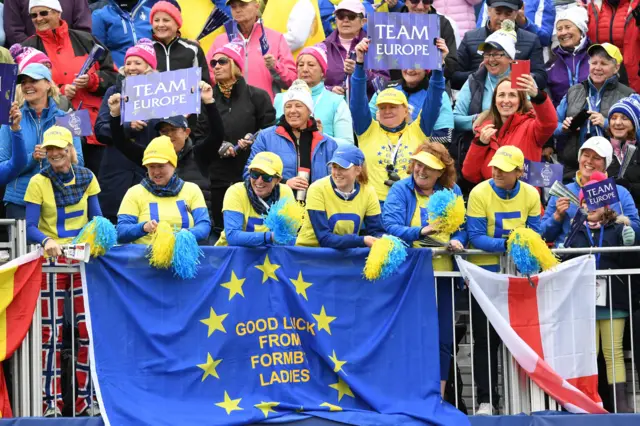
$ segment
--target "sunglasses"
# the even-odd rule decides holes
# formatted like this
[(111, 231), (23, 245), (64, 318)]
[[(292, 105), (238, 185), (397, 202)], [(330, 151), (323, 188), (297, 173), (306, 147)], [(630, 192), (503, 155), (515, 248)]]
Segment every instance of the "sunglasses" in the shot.
[(422, 3), (422, 4), (426, 6), (432, 4), (433, 0), (410, 0), (410, 4), (411, 3), (414, 5), (418, 5), (421, 1)]
[(210, 64), (212, 68), (215, 68), (216, 65), (219, 64), (222, 66), (226, 65), (231, 62), (230, 61), (228, 58), (224, 57), (221, 58), (217, 60), (215, 59), (211, 59)]
[(253, 170), (251, 171), (250, 172), (250, 177), (255, 180), (258, 180), (261, 176), (264, 183), (269, 183), (272, 181), (275, 176), (259, 172), (260, 171)]
[(348, 19), (349, 21), (353, 21), (360, 16), (357, 14), (343, 11), (339, 11), (337, 12), (336, 13), (336, 19), (340, 20), (344, 20)]
[(31, 19), (35, 19), (39, 16), (42, 17), (46, 17), (49, 15), (49, 11), (47, 10), (42, 10), (44, 11), (40, 11), (37, 13), (31, 13), (29, 14)]

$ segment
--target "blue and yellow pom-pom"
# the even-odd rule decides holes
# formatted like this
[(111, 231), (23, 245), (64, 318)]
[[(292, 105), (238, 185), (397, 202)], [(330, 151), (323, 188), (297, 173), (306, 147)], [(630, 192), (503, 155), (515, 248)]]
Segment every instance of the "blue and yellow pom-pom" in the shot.
[(149, 264), (155, 268), (164, 269), (171, 267), (172, 263), (176, 238), (172, 228), (167, 222), (163, 222), (161, 221), (152, 235), (152, 239), (147, 256), (149, 260)]
[(465, 220), (466, 215), (463, 197), (456, 195), (454, 191), (450, 189), (443, 189), (433, 193), (429, 198), (426, 207), (428, 214), (428, 221), (437, 232), (449, 235), (459, 230)]
[(203, 252), (200, 248), (194, 235), (188, 229), (182, 229), (175, 235), (175, 244), (172, 259), (172, 267), (174, 275), (182, 279), (192, 279), (196, 277), (198, 268), (200, 262), (199, 258), (204, 256)]
[(380, 279), (385, 279), (395, 272), (400, 265), (404, 262), (407, 256), (406, 244), (397, 237), (389, 235), (385, 235), (375, 242), (371, 248), (369, 255), (366, 260), (363, 273), (366, 279), (370, 281), (374, 281)]
[(279, 200), (270, 207), (266, 215), (263, 216), (264, 224), (274, 235), (274, 241), (280, 245), (291, 245), (295, 244), (298, 232), (302, 224), (305, 211), (303, 206), (290, 197), (286, 197)]
[(507, 242), (508, 252), (512, 258), (519, 272), (524, 275), (531, 275), (536, 274), (541, 271), (545, 271), (559, 264), (559, 260), (551, 251), (540, 235), (533, 230), (528, 228), (519, 228), (511, 232)]
[(90, 247), (91, 256), (95, 257), (103, 255), (115, 245), (117, 241), (117, 234), (115, 226), (107, 219), (101, 216), (94, 216), (94, 218), (84, 226), (78, 235), (73, 241), (73, 244), (81, 244), (88, 243)]

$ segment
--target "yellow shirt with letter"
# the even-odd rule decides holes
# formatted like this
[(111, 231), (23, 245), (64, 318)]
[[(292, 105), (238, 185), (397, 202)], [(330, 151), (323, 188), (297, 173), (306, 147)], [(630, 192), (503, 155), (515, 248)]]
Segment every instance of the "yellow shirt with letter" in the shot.
[[(306, 205), (307, 211), (313, 210), (326, 212), (331, 232), (338, 235), (357, 234), (362, 227), (363, 221), (366, 216), (373, 216), (381, 214), (380, 204), (374, 188), (369, 184), (360, 186), (359, 192), (352, 200), (347, 201), (337, 195), (332, 186), (329, 175), (311, 184), (307, 192)], [(297, 246), (319, 247), (320, 246), (308, 214), (307, 213), (296, 242)]]
[[(88, 197), (100, 193), (100, 188), (98, 182), (94, 175), (82, 198), (78, 203), (64, 207), (56, 207), (54, 191), (51, 180), (47, 177), (40, 174), (36, 174), (31, 178), (24, 197), (25, 202), (41, 205), (41, 212), (38, 227), (40, 231), (60, 244), (69, 244), (82, 228), (82, 227), (88, 223)], [(75, 184), (75, 177), (70, 182), (65, 185)]]
[[(230, 187), (226, 192), (223, 202), (223, 212), (228, 211), (232, 211), (240, 213), (244, 216), (244, 220), (243, 231), (248, 232), (265, 232), (269, 230), (263, 223), (263, 218), (254, 209), (250, 202), (244, 182), (238, 182)], [(293, 192), (291, 188), (284, 184), (279, 184), (281, 198), (294, 198)], [(224, 230), (214, 246), (229, 246)]]
[[(540, 216), (541, 211), (540, 196), (536, 188), (524, 182), (520, 182), (520, 187), (517, 194), (513, 198), (505, 199), (498, 196), (490, 184), (491, 180), (486, 180), (477, 185), (470, 193), (467, 208), (467, 215), (469, 219), (478, 218), (487, 220), (487, 235), (494, 238), (506, 238), (511, 230), (526, 226), (527, 219), (532, 216)], [(477, 255), (469, 256), (469, 261), (479, 266), (500, 264), (500, 255), (496, 254), (490, 255)], [(469, 222), (468, 231), (473, 226)]]
[[(151, 193), (140, 184), (131, 187), (125, 195), (117, 215), (128, 215), (138, 217), (138, 223), (143, 223), (152, 220), (167, 222), (172, 226), (180, 228), (190, 228), (194, 226), (194, 221), (191, 212), (198, 208), (207, 208), (202, 192), (196, 184), (191, 182), (185, 182), (178, 196), (168, 197), (158, 197)], [(133, 244), (143, 244), (147, 245), (151, 243), (152, 236), (148, 234), (136, 240)]]
[(358, 136), (359, 147), (363, 152), (367, 161), (370, 184), (374, 187), (380, 201), (385, 201), (390, 187), (383, 183), (389, 178), (386, 168), (387, 164), (394, 164), (393, 160), (395, 155), (395, 171), (402, 180), (410, 175), (407, 171), (411, 156), (418, 146), (430, 140), (423, 132), (420, 127), (421, 114), (414, 121), (408, 125), (400, 132), (392, 133), (385, 131), (376, 120), (372, 120), (370, 126), (362, 135)]
[[(428, 218), (426, 208), (429, 198), (429, 197), (414, 191), (416, 198), (416, 206), (410, 225), (413, 227), (423, 227), (428, 225)], [(433, 258), (432, 263), (434, 271), (453, 271), (453, 262), (451, 256), (447, 255), (434, 255)], [(443, 242), (448, 242), (450, 239), (450, 235), (441, 233), (431, 235), (431, 237)], [(422, 248), (423, 246), (417, 240), (413, 244), (413, 248)]]

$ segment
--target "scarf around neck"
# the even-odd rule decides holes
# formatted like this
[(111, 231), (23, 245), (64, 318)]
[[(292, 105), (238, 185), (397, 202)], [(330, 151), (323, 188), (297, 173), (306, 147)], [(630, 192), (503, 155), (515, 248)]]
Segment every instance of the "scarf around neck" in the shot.
[(250, 183), (250, 179), (246, 179), (244, 183), (250, 203), (257, 214), (261, 215), (265, 215), (267, 212), (269, 207), (279, 200), (280, 196), (280, 185), (278, 184), (274, 187), (270, 195), (266, 198), (262, 199), (256, 195)]
[(309, 119), (308, 126), (304, 129), (300, 130), (300, 137), (296, 138), (294, 130), (286, 120), (284, 115), (284, 113), (278, 123), (278, 125), (283, 127), (292, 140), (296, 142), (296, 149), (299, 153), (300, 162), (299, 167), (311, 170), (312, 149), (313, 135), (318, 129), (316, 121), (312, 118)]
[(141, 185), (151, 193), (156, 196), (161, 197), (173, 197), (178, 195), (182, 189), (184, 185), (184, 181), (180, 178), (174, 173), (174, 174), (169, 181), (165, 186), (160, 186), (156, 184), (147, 176), (141, 181)]
[[(49, 165), (39, 173), (50, 179), (53, 189), (56, 205), (58, 207), (64, 207), (76, 204), (82, 199), (85, 194), (87, 189), (93, 178), (93, 173), (88, 169), (76, 165), (72, 165), (69, 174), (56, 173)], [(66, 184), (71, 181), (75, 176), (75, 182), (72, 184)], [(64, 178), (67, 178), (67, 182), (65, 182)]]

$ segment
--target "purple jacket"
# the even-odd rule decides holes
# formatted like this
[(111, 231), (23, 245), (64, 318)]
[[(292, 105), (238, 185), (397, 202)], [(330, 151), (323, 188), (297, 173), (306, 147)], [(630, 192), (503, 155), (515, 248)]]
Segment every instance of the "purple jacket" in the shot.
[[(6, 34), (6, 45), (10, 46), (16, 43), (21, 43), (27, 38), (35, 34), (35, 28), (29, 16), (29, 0), (4, 0), (4, 30)], [(70, 29), (91, 32), (92, 26), (91, 12), (89, 8), (87, 0), (59, 0), (63, 11), (61, 18), (66, 21)]]
[[(341, 86), (345, 83), (344, 61), (348, 53), (340, 43), (337, 30), (335, 30), (323, 41), (327, 50), (327, 60), (328, 64), (325, 79), (325, 86), (329, 91), (335, 86)], [(367, 94), (370, 99), (375, 91), (372, 82), (373, 77), (377, 75), (384, 76), (388, 82), (390, 77), (388, 71), (375, 71), (367, 70)], [(355, 52), (355, 47), (362, 39), (366, 37), (366, 32), (362, 29), (359, 34), (352, 40), (350, 50)]]
[(551, 96), (554, 106), (558, 106), (570, 87), (586, 80), (589, 75), (589, 67), (587, 49), (590, 44), (588, 37), (578, 46), (574, 52), (567, 52), (559, 46), (552, 50), (556, 57), (548, 62), (545, 66), (548, 78), (547, 88)]

